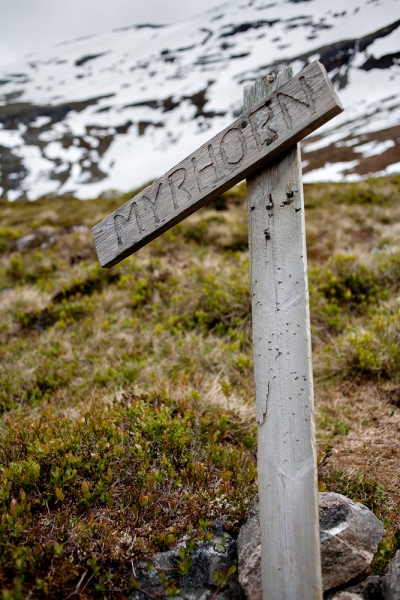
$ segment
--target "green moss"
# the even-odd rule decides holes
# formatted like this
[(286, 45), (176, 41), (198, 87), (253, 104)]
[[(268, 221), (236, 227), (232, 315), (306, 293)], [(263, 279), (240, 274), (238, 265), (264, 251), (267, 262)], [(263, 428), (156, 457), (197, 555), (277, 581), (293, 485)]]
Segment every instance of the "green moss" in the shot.
[[(322, 266), (314, 267), (310, 272), (310, 295), (313, 300), (313, 312), (317, 312), (319, 307), (322, 315), (324, 312), (329, 323), (330, 314), (337, 316), (343, 309), (355, 311), (365, 309), (369, 305), (374, 304), (389, 297), (389, 290), (378, 273), (362, 264), (355, 255), (348, 255), (338, 254), (330, 259)], [(332, 320), (332, 325), (336, 321)]]
[[(200, 418), (188, 407), (157, 395), (142, 397), (126, 394), (122, 402), (114, 401), (102, 406), (93, 403), (72, 418), (57, 416), (51, 408), (44, 413), (39, 421), (31, 419), (7, 420), (0, 446), (0, 462), (8, 466), (2, 469), (0, 545), (0, 567), (3, 573), (3, 585), (10, 587), (16, 575), (25, 590), (27, 585), (35, 597), (40, 597), (42, 580), (47, 579), (48, 597), (55, 598), (73, 588), (74, 565), (79, 563), (79, 556), (86, 556), (93, 578), (89, 590), (105, 582), (111, 569), (116, 580), (128, 575), (123, 559), (156, 549), (166, 549), (181, 535), (203, 520), (212, 516), (215, 507), (223, 508), (226, 515), (241, 516), (254, 489), (256, 472), (254, 461), (245, 449), (242, 433), (226, 413), (216, 411)], [(128, 548), (120, 547), (116, 557), (113, 536), (118, 522), (135, 540)], [(52, 528), (41, 542), (36, 533), (41, 519), (49, 519)], [(45, 577), (53, 560), (64, 578), (63, 589), (57, 576)], [(235, 446), (226, 441), (227, 430), (235, 439)]]
[(338, 493), (346, 496), (350, 498), (355, 502), (360, 502), (369, 508), (379, 518), (383, 520), (387, 515), (386, 495), (385, 490), (381, 484), (369, 476), (362, 474), (358, 474), (351, 476), (339, 470), (335, 470), (327, 474), (322, 478), (325, 485), (326, 491)]
[(378, 382), (392, 381), (392, 386), (396, 386), (400, 381), (400, 312), (397, 300), (380, 305), (375, 308), (366, 324), (352, 326), (348, 325), (344, 335), (327, 344), (323, 350), (327, 360), (326, 365), (326, 372), (338, 375), (342, 379), (346, 377), (351, 378), (359, 376)]
[(329, 332), (340, 333), (348, 323), (349, 315), (359, 316), (377, 308), (383, 302), (389, 299), (392, 293), (396, 294), (400, 287), (400, 253), (395, 253), (388, 256), (376, 254), (368, 267), (360, 262), (359, 258), (354, 255), (347, 255), (339, 254), (331, 258), (322, 266), (318, 265), (310, 269), (309, 277), (311, 314), (314, 327), (319, 328), (323, 327)]
[(0, 228), (0, 255), (9, 251), (12, 245), (12, 241), (19, 237), (20, 231), (9, 227)]
[(379, 544), (378, 549), (375, 555), (372, 567), (371, 575), (382, 576), (386, 573), (391, 560), (398, 549), (400, 549), (400, 529), (397, 527), (392, 527), (389, 521), (385, 521), (386, 530), (383, 538)]
[(394, 204), (400, 192), (400, 176), (397, 175), (389, 178), (371, 178), (361, 182), (353, 183), (348, 182), (332, 184), (320, 183), (305, 185), (306, 208), (314, 208), (323, 203), (341, 204), (352, 205), (375, 205), (380, 206)]

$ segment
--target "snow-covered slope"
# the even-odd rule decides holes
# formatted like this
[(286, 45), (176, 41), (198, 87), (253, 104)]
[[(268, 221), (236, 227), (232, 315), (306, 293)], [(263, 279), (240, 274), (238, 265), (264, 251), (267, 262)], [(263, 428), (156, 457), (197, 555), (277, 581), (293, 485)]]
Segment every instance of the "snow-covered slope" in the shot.
[(356, 178), (372, 173), (400, 172), (400, 0), (231, 0), (187, 21), (168, 26), (136, 25), (58, 45), (45, 55), (33, 56), (0, 74), (0, 111), (1, 193), (8, 198), (28, 197), (32, 199), (44, 194), (74, 192), (83, 198), (92, 197), (111, 188), (126, 191), (160, 175), (240, 115), (243, 85), (287, 64), (292, 64), (296, 72), (316, 58), (324, 63), (347, 110), (303, 143), (305, 180)]

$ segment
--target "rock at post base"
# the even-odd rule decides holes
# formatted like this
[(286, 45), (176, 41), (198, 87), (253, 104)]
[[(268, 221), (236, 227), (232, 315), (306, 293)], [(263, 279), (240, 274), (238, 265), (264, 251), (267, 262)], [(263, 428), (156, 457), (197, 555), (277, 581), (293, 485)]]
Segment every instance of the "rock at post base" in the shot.
[(388, 572), (384, 578), (383, 586), (384, 596), (385, 600), (400, 600), (400, 549), (396, 553), (389, 566)]
[[(366, 577), (370, 570), (374, 554), (384, 532), (382, 524), (368, 508), (339, 494), (329, 492), (319, 494), (320, 526), (321, 554), (323, 585), (324, 591), (344, 584), (354, 579)], [(246, 521), (241, 530), (237, 541), (239, 581), (248, 600), (262, 600), (261, 581), (261, 543), (258, 512), (258, 495), (250, 505)]]
[(368, 508), (339, 494), (331, 493), (319, 493), (321, 556), (323, 584), (324, 590), (338, 586), (358, 577), (363, 578), (369, 574), (375, 552), (384, 532), (383, 525)]
[(200, 542), (195, 549), (191, 557), (192, 565), (188, 573), (183, 576), (178, 576), (179, 546), (171, 550), (155, 554), (152, 560), (152, 568), (148, 569), (146, 563), (137, 565), (134, 574), (141, 589), (132, 592), (128, 600), (146, 600), (150, 597), (155, 597), (159, 600), (165, 600), (167, 595), (161, 581), (160, 574), (164, 573), (168, 578), (174, 578), (179, 590), (176, 600), (246, 600), (238, 580), (237, 571), (230, 577), (225, 587), (219, 591), (214, 575), (216, 572), (225, 573), (237, 562), (236, 541), (234, 536), (224, 534), (222, 521), (216, 519), (211, 527), (214, 534), (213, 542)]
[(375, 576), (370, 576), (360, 583), (353, 585), (346, 585), (345, 590), (332, 590), (325, 593), (324, 600), (345, 600), (344, 594), (352, 594), (356, 599), (360, 598), (363, 600), (384, 600), (382, 588), (383, 577)]
[(354, 593), (346, 591), (343, 591), (338, 593), (338, 594), (334, 596), (334, 600), (363, 600), (363, 597), (356, 593)]

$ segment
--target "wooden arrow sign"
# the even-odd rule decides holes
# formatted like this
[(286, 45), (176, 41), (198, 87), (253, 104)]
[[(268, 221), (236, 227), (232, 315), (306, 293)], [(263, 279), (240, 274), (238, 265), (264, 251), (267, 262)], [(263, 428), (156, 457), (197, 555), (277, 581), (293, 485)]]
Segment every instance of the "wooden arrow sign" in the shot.
[(286, 150), (292, 147), (301, 139), (341, 112), (343, 109), (324, 68), (319, 62), (315, 61), (265, 99), (246, 112), (229, 126), (190, 155), (144, 190), (135, 196), (93, 228), (93, 235), (100, 263), (104, 267), (111, 267), (145, 245), (216, 197), (272, 160)]

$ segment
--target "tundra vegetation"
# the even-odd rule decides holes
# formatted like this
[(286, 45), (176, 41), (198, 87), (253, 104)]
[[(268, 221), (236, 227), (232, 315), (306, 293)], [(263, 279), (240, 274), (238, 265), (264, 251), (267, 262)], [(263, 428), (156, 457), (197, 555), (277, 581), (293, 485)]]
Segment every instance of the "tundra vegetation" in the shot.
[[(245, 184), (235, 188), (109, 271), (99, 268), (89, 228), (124, 201), (97, 199), (83, 202), (69, 196), (1, 204), (0, 253), (0, 586), (3, 600), (34, 598), (124, 598), (138, 585), (131, 566), (187, 536), (178, 568), (182, 574), (190, 568), (190, 553), (198, 540), (210, 538), (209, 524), (217, 517), (224, 517), (227, 529), (237, 529), (256, 490), (256, 443)], [(306, 185), (305, 191), (320, 490), (337, 491), (366, 504), (384, 522), (386, 533), (374, 560), (374, 574), (384, 573), (391, 556), (400, 545), (400, 175), (355, 183)], [(171, 596), (176, 592), (174, 573), (167, 573), (163, 580)]]

